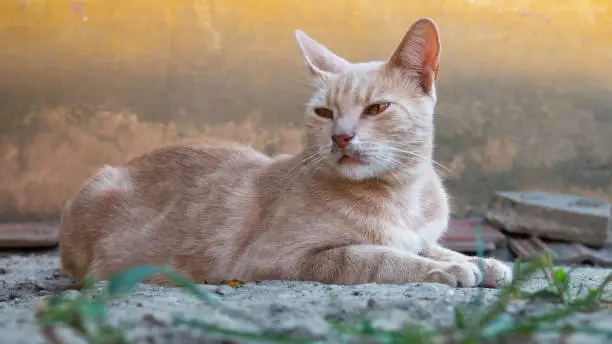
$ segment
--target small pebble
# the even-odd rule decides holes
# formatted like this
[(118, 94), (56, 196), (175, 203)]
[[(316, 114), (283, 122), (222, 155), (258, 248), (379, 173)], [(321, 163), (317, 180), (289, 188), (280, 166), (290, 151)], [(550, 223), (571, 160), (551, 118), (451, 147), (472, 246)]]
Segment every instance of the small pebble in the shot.
[(371, 298), (367, 300), (366, 304), (366, 308), (371, 309), (375, 308), (377, 306), (377, 302), (373, 299), (372, 300)]
[(236, 289), (229, 286), (223, 285), (218, 287), (217, 287), (214, 292), (219, 295), (226, 296), (236, 293)]
[(142, 317), (142, 321), (152, 327), (161, 326), (163, 326), (167, 324), (162, 320), (161, 320), (159, 316), (156, 316), (152, 314), (147, 314)]
[(273, 314), (285, 312), (289, 310), (289, 309), (286, 305), (275, 303), (270, 305), (270, 310)]

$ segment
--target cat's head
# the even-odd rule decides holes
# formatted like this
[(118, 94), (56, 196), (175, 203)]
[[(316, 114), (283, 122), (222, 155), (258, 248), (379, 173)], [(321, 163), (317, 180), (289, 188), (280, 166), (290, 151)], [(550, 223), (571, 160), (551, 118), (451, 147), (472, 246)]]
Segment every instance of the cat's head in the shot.
[(306, 112), (306, 152), (310, 153), (309, 161), (318, 161), (326, 170), (355, 181), (388, 176), (411, 175), (417, 174), (422, 167), (431, 163), (434, 130), (433, 125), (433, 114), (436, 98), (434, 82), (437, 78), (440, 52), (440, 42), (437, 27), (431, 19), (423, 18), (414, 22), (387, 61), (352, 63), (336, 55), (301, 31), (295, 31), (298, 45), (316, 87), (316, 91), (308, 104)]

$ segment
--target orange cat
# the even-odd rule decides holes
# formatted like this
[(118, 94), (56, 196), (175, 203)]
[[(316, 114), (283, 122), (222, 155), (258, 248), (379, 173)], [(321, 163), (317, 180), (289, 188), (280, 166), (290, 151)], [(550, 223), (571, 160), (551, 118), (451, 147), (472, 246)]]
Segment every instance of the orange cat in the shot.
[[(442, 247), (436, 242), (447, 227), (449, 215), (447, 194), (432, 164), (433, 136), (433, 114), (436, 97), (434, 82), (437, 78), (440, 47), (437, 27), (430, 19), (419, 19), (410, 28), (387, 62), (351, 63), (334, 54), (302, 32), (296, 31), (298, 45), (317, 88), (306, 110), (305, 145), (303, 151), (293, 156), (270, 157), (249, 147), (233, 144), (208, 144), (178, 145), (156, 149), (117, 167), (106, 166), (84, 184), (74, 199), (68, 202), (62, 214), (60, 249), (63, 271), (78, 281), (89, 275), (96, 279), (104, 279), (121, 270), (139, 264), (167, 264), (198, 282), (218, 283), (222, 280), (306, 280), (337, 284), (434, 282), (466, 287), (477, 286), (484, 278), (474, 259)], [(485, 259), (485, 284), (497, 286), (512, 279), (512, 269), (496, 260)], [(165, 283), (160, 279), (152, 279), (151, 283)]]

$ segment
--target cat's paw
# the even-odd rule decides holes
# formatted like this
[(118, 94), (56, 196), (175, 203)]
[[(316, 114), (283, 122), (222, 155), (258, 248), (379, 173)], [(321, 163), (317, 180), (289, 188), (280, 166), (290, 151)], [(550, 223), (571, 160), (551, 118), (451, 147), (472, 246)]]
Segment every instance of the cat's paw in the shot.
[(479, 285), (482, 281), (482, 273), (478, 266), (470, 262), (462, 262), (458, 263), (450, 263), (442, 264), (438, 267), (428, 273), (426, 277), (426, 282), (431, 282), (444, 284), (453, 287), (474, 287)]
[[(513, 272), (512, 268), (498, 260), (491, 258), (483, 258), (484, 272), (484, 286), (492, 288), (499, 288), (511, 282), (513, 278)], [(479, 266), (479, 257), (474, 257), (470, 258), (470, 262), (478, 266)]]

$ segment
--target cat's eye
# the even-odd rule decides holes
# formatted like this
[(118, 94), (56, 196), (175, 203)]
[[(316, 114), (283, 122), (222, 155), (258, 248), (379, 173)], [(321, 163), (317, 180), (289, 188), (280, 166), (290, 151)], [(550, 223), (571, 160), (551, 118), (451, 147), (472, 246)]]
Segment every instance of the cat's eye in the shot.
[(390, 105), (390, 103), (379, 103), (375, 104), (372, 104), (365, 108), (364, 113), (365, 115), (372, 116), (377, 115), (385, 111)]
[(320, 107), (314, 109), (315, 114), (319, 115), (318, 116), (330, 119), (334, 118), (333, 117), (333, 111), (327, 108)]

